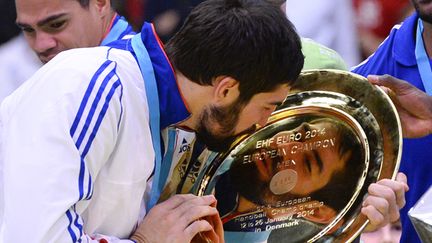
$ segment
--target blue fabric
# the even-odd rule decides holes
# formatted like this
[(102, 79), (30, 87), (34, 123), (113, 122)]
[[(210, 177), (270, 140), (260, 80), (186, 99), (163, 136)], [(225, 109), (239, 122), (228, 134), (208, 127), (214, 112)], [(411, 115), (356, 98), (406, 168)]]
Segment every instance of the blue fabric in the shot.
[[(163, 47), (154, 31), (152, 24), (144, 23), (140, 34), (151, 60), (155, 74), (158, 90), (161, 121), (161, 130), (162, 130), (169, 126), (189, 117), (190, 113), (185, 105), (178, 89), (176, 80), (175, 79), (175, 74), (168, 59), (163, 51)], [(107, 44), (107, 46), (119, 49), (130, 51), (136, 58), (136, 54), (132, 48), (129, 38), (125, 40), (120, 40)]]
[[(149, 110), (150, 130), (151, 130), (152, 144), (155, 153), (154, 168), (154, 183), (158, 184), (160, 176), (160, 170), (162, 162), (162, 156), (160, 126), (159, 99), (158, 95), (156, 83), (155, 72), (152, 65), (151, 60), (146, 48), (143, 43), (140, 35), (135, 35), (131, 40), (131, 46), (135, 52), (140, 69), (143, 79), (146, 92), (148, 106)], [(147, 208), (150, 209), (155, 205), (160, 194), (160, 191), (157, 186), (153, 186), (150, 198), (147, 202)]]
[[(415, 53), (416, 29), (418, 16), (416, 13), (407, 18), (399, 29), (395, 28), (391, 31), (390, 35), (372, 56), (368, 58), (365, 62), (354, 68), (352, 71), (361, 75), (366, 76), (369, 74), (388, 74), (407, 81), (423, 91), (425, 91), (419, 72), (416, 60)], [(403, 227), (401, 242), (412, 243), (421, 242), (415, 231), (408, 217), (408, 212), (432, 184), (432, 153), (429, 152), (432, 147), (432, 135), (426, 137), (417, 139), (404, 139), (400, 171), (404, 172), (407, 176), (410, 189), (406, 194), (406, 205), (401, 211), (402, 229)]]
[(425, 49), (422, 36), (424, 30), (422, 21), (419, 18), (418, 22), (416, 36), (416, 44), (415, 53), (418, 67), (423, 84), (425, 88), (427, 94), (432, 95), (432, 71), (431, 69), (430, 60)]
[(129, 24), (125, 19), (124, 17), (117, 15), (116, 16), (111, 27), (110, 31), (104, 39), (101, 44), (101, 46), (107, 45), (108, 44), (114, 41), (122, 39), (123, 37), (127, 35), (131, 35), (135, 34), (132, 27)]
[[(151, 59), (156, 78), (158, 97), (159, 95), (160, 121), (161, 125), (160, 126), (161, 130), (180, 121), (184, 120), (190, 116), (189, 112), (183, 101), (183, 99), (178, 89), (177, 83), (175, 78), (175, 74), (170, 63), (163, 50), (163, 47), (155, 33), (152, 25), (148, 23), (144, 23), (140, 34), (143, 42)], [(131, 40), (127, 39), (125, 40), (120, 40), (107, 44), (107, 46), (128, 51), (137, 58), (135, 52), (130, 44)]]
[(175, 75), (172, 69), (171, 65), (164, 52), (152, 25), (148, 23), (144, 23), (141, 34), (142, 39), (148, 51), (150, 58), (151, 58), (157, 81), (158, 90), (160, 101), (161, 129), (185, 119), (190, 115), (185, 105), (184, 104), (175, 79)]
[[(161, 129), (162, 130), (189, 117), (190, 114), (177, 87), (177, 82), (175, 79), (175, 74), (168, 59), (165, 54), (162, 44), (159, 42), (152, 25), (148, 23), (144, 23), (140, 34), (152, 62), (153, 68), (154, 69), (159, 97), (159, 102)], [(120, 40), (107, 44), (107, 46), (115, 48), (129, 51), (137, 58), (135, 53), (130, 43), (130, 39), (125, 40)]]
[(176, 129), (172, 128), (168, 129), (167, 149), (166, 154), (163, 159), (160, 171), (159, 179), (157, 185), (158, 193), (161, 193), (163, 190), (164, 184), (165, 186), (170, 171), (173, 158), (175, 142), (176, 140)]
[[(156, 34), (152, 25), (148, 23), (144, 23), (143, 27), (141, 32), (130, 39), (116, 41), (108, 44), (107, 46), (119, 49), (130, 51), (137, 60), (142, 72), (145, 70), (153, 70), (154, 77), (149, 78), (148, 74), (143, 75), (145, 82), (154, 81), (156, 86), (151, 86), (149, 91), (146, 83), (146, 91), (148, 95), (148, 101), (151, 112), (150, 119), (154, 122), (152, 117), (156, 117), (159, 122), (158, 126), (151, 125), (158, 128), (160, 137), (160, 132), (164, 129), (188, 118), (190, 114), (185, 105), (178, 89), (177, 83), (175, 78), (175, 74), (170, 63)], [(166, 151), (161, 138), (157, 138), (153, 135), (153, 141), (159, 143), (159, 147), (155, 147), (156, 157), (156, 161), (154, 175), (153, 187), (150, 200), (147, 205), (149, 210), (155, 204), (162, 190), (161, 185), (165, 185), (166, 175), (160, 175), (161, 168), (170, 167), (170, 165), (163, 165), (161, 161), (168, 161), (164, 158), (158, 158), (161, 151)], [(143, 62), (142, 58), (142, 53), (136, 49), (137, 45), (133, 45), (132, 41), (138, 38), (141, 39), (143, 45), (141, 45), (146, 53), (145, 56), (151, 60), (148, 62)], [(147, 65), (151, 63), (152, 67), (143, 67), (143, 65)], [(155, 107), (159, 108), (155, 111), (151, 110)]]

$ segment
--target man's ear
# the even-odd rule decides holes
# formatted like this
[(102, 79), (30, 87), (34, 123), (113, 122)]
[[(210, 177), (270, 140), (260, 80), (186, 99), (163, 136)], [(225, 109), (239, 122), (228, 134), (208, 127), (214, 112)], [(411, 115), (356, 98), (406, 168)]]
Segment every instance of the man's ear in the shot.
[(111, 1), (109, 0), (90, 0), (90, 4), (94, 5), (93, 6), (97, 11), (103, 15), (105, 15), (111, 12), (112, 10)]
[(240, 94), (239, 87), (239, 82), (235, 79), (231, 77), (227, 76), (219, 76), (214, 79), (213, 83), (214, 91), (213, 93), (215, 102), (220, 105), (222, 105), (222, 106), (231, 104), (238, 99), (238, 98)]

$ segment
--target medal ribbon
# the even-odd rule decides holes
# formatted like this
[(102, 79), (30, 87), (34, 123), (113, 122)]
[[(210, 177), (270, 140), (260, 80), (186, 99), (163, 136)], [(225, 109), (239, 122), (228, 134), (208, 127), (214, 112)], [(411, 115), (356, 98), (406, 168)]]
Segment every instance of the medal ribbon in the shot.
[(424, 29), (423, 24), (420, 18), (418, 20), (416, 38), (415, 54), (419, 71), (425, 90), (428, 95), (432, 95), (432, 72), (429, 58), (427, 54), (426, 50), (424, 46), (422, 35)]
[(123, 33), (127, 30), (129, 26), (128, 22), (124, 19), (116, 15), (117, 21), (111, 28), (108, 34), (104, 39), (101, 44), (101, 46), (107, 45), (108, 44), (114, 41), (119, 40)]
[(154, 178), (153, 185), (150, 198), (146, 206), (147, 210), (151, 208), (156, 204), (158, 199), (161, 192), (157, 185), (160, 178), (161, 163), (162, 159), (161, 144), (160, 121), (159, 96), (154, 71), (151, 60), (147, 51), (141, 39), (141, 34), (138, 34), (133, 37), (131, 41), (132, 47), (137, 57), (139, 64), (144, 80), (145, 87), (149, 110), (150, 122), (150, 128), (152, 136), (153, 146), (155, 153), (155, 165)]

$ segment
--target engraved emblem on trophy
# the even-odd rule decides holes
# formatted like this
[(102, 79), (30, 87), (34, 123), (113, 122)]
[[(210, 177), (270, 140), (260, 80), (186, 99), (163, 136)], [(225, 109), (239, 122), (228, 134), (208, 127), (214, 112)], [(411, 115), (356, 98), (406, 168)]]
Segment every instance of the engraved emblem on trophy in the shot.
[(367, 219), (360, 212), (361, 204), (370, 184), (384, 178), (395, 178), (398, 169), (401, 153), (402, 138), (400, 122), (395, 108), (391, 101), (383, 91), (372, 85), (364, 78), (350, 72), (331, 70), (313, 70), (303, 72), (283, 104), (273, 113), (265, 126), (258, 128), (255, 132), (239, 137), (225, 153), (216, 153), (205, 150), (196, 162), (200, 167), (199, 173), (195, 171), (193, 183), (178, 184), (178, 191), (200, 195), (214, 194), (219, 202), (217, 206), (223, 223), (226, 240), (235, 239), (250, 239), (254, 241), (281, 242), (349, 242), (356, 238), (367, 224)]

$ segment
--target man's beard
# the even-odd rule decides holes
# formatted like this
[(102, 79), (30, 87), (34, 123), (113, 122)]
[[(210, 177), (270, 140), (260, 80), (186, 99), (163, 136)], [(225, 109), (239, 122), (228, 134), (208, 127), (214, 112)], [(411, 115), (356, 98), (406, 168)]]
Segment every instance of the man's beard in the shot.
[(212, 106), (205, 108), (200, 116), (200, 120), (198, 126), (196, 130), (197, 134), (197, 141), (205, 144), (209, 150), (217, 152), (224, 152), (228, 150), (238, 135), (235, 135), (235, 129), (238, 123), (239, 118), (241, 109), (245, 106), (240, 102), (235, 102), (228, 106), (224, 107), (220, 107)]
[(432, 13), (430, 12), (423, 11), (419, 5), (419, 3), (417, 1), (413, 0), (411, 1), (420, 18), (421, 19), (426, 22), (432, 24)]

